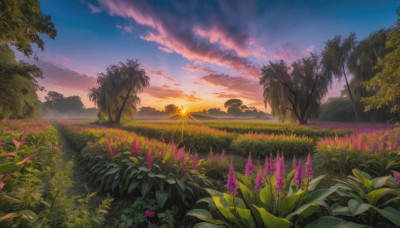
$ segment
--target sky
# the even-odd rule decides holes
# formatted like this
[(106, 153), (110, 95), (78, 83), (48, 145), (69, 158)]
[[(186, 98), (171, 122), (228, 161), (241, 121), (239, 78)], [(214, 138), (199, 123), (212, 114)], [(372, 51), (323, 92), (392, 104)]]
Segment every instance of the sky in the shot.
[[(394, 26), (397, 18), (395, 12), (398, 2), (391, 0), (330, 1), (326, 0), (257, 1), (233, 0), (220, 1), (211, 0), (172, 1), (112, 0), (40, 0), (43, 13), (51, 16), (58, 33), (55, 41), (42, 35), (46, 48), (45, 52), (37, 51), (38, 61), (31, 59), (27, 60), (42, 68), (45, 78), (38, 82), (49, 91), (58, 91), (66, 96), (79, 95), (87, 108), (95, 106), (87, 97), (89, 88), (96, 87), (96, 74), (104, 72), (108, 65), (137, 58), (150, 77), (150, 86), (140, 95), (142, 107), (149, 106), (163, 109), (168, 104), (183, 106), (188, 110), (195, 111), (215, 107), (223, 109), (224, 102), (231, 98), (241, 99), (247, 106), (269, 111), (264, 105), (262, 94), (262, 87), (259, 82), (261, 68), (271, 62), (282, 60), (290, 63), (313, 52), (320, 53), (326, 41), (337, 35), (347, 37), (351, 32), (355, 32), (359, 41), (365, 38), (372, 32)], [(334, 82), (325, 98), (339, 95), (344, 82)], [(46, 93), (40, 91), (39, 95), (42, 100)], [(20, 60), (25, 58), (19, 53)]]

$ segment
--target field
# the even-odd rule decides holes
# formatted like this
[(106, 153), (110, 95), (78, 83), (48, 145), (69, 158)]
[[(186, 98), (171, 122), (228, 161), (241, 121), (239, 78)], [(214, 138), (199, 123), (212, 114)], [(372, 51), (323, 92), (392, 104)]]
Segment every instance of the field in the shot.
[(390, 125), (349, 125), (301, 126), (286, 124), (233, 121), (202, 121), (181, 125), (176, 122), (131, 122), (113, 127), (86, 122), (68, 121), (51, 123), (46, 121), (32, 122), (10, 120), (0, 123), (0, 172), (2, 176), (0, 184), (0, 223), (2, 227), (222, 227), (320, 227), (327, 224), (331, 227), (392, 227), (400, 225), (400, 145), (400, 129)]

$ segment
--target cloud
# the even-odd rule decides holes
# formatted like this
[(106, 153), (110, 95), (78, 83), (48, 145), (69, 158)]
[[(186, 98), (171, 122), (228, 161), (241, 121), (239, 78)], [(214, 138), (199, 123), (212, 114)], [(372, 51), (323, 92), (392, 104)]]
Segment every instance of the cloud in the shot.
[(295, 61), (299, 58), (303, 56), (302, 55), (301, 53), (294, 44), (290, 43), (287, 43), (280, 46), (280, 47), (274, 50), (273, 55), (275, 59), (279, 60), (283, 60), (287, 63), (291, 63)]
[(176, 84), (177, 83), (176, 80), (167, 74), (164, 69), (159, 70), (155, 70), (150, 67), (150, 66), (146, 64), (142, 64), (146, 70), (146, 71), (148, 74), (156, 76), (167, 80)]
[(149, 86), (151, 87), (144, 89), (144, 93), (156, 98), (158, 98), (162, 100), (177, 99), (183, 99), (190, 102), (195, 102), (200, 100), (202, 99), (196, 96), (196, 92), (192, 91), (192, 93), (188, 94), (183, 91), (179, 89), (174, 89), (169, 86), (164, 84), (165, 85), (159, 86)]
[[(258, 58), (267, 59), (263, 54), (265, 51), (262, 47), (258, 45), (252, 37), (255, 33), (255, 26), (248, 20), (242, 20), (240, 16), (250, 15), (255, 10), (251, 3), (244, 3), (240, 1), (234, 2), (209, 2), (209, 4), (205, 4), (195, 1), (184, 5), (178, 2), (157, 1), (153, 2), (145, 1), (111, 0), (98, 0), (99, 8), (103, 8), (111, 15), (120, 16), (128, 19), (132, 19), (138, 24), (148, 28), (147, 34), (139, 35), (141, 39), (159, 44), (159, 49), (169, 53), (175, 52), (192, 61), (201, 61), (219, 65), (229, 67), (241, 72), (245, 75), (258, 78), (260, 70), (260, 66), (250, 61), (247, 57), (252, 56)], [(198, 14), (187, 13), (196, 11)]]

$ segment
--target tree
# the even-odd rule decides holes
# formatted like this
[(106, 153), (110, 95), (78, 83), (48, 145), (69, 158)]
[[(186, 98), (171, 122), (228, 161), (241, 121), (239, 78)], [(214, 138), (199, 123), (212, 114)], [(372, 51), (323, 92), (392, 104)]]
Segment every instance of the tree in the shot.
[(326, 102), (321, 105), (320, 110), (320, 115), (318, 116), (318, 120), (320, 121), (337, 122), (349, 122), (354, 121), (354, 115), (351, 102), (349, 98), (347, 97), (330, 97)]
[(264, 97), (265, 106), (270, 105), (273, 115), (278, 117), (279, 120), (284, 121), (287, 119), (296, 120), (301, 124), (307, 124), (308, 120), (315, 119), (318, 115), (321, 100), (328, 90), (328, 86), (332, 83), (332, 78), (321, 65), (320, 58), (314, 53), (293, 63), (290, 68), (283, 60), (275, 63), (271, 62), (262, 68), (262, 75), (260, 79), (260, 83), (263, 87), (264, 91), (263, 95)]
[(230, 99), (225, 102), (224, 107), (227, 108), (227, 113), (234, 116), (236, 119), (242, 112), (242, 106), (243, 102), (239, 99)]
[(7, 46), (0, 44), (0, 120), (12, 118), (13, 119), (20, 119), (38, 117), (41, 115), (41, 104), (35, 91), (42, 88), (37, 83), (36, 79), (43, 77), (42, 71), (37, 67), (21, 61), (17, 62), (13, 51)]
[(175, 104), (169, 104), (165, 106), (165, 113), (169, 114), (170, 115), (174, 115), (178, 113), (180, 109), (178, 108), (180, 107), (173, 105)]
[[(359, 42), (350, 55), (348, 66), (349, 71), (352, 73), (353, 77), (350, 82), (350, 86), (361, 120), (364, 115), (361, 114), (364, 108), (361, 102), (361, 97), (369, 97), (375, 94), (377, 90), (373, 90), (367, 91), (366, 88), (361, 84), (364, 82), (369, 80), (374, 77), (377, 72), (374, 68), (378, 61), (378, 58), (382, 58), (392, 50), (385, 48), (385, 44), (387, 39), (388, 30), (383, 29), (376, 32), (372, 33), (365, 39)], [(368, 114), (375, 123), (379, 115), (380, 116), (387, 111), (383, 109), (379, 110), (371, 110)]]
[(210, 108), (210, 110), (209, 108), (207, 112), (208, 114), (209, 115), (218, 116), (223, 115), (227, 114), (219, 108)]
[(42, 103), (43, 110), (48, 113), (49, 113), (53, 112), (63, 114), (75, 114), (75, 115), (84, 113), (85, 112), (85, 108), (83, 103), (80, 97), (76, 96), (64, 97), (63, 94), (53, 91), (49, 91), (47, 96), (45, 98), (46, 101)]
[(89, 97), (97, 106), (99, 110), (99, 114), (98, 115), (100, 119), (106, 119), (111, 122), (119, 124), (122, 119), (130, 119), (136, 113), (136, 105), (140, 103), (140, 99), (138, 96), (145, 88), (149, 86), (149, 78), (144, 69), (141, 69), (138, 60), (127, 60), (125, 64), (121, 62), (116, 65), (111, 65), (106, 69), (106, 73), (99, 73), (97, 82), (99, 86), (98, 88), (93, 88), (90, 90)]
[(350, 100), (351, 100), (356, 122), (360, 121), (359, 120), (359, 115), (354, 97), (350, 87), (349, 82), (347, 75), (347, 68), (350, 57), (350, 53), (351, 53), (355, 45), (355, 33), (351, 33), (348, 38), (342, 40), (341, 36), (335, 36), (332, 40), (328, 40), (326, 43), (325, 48), (322, 53), (323, 59), (322, 57), (322, 62), (327, 71), (338, 79), (340, 80), (344, 77)]
[(52, 39), (56, 38), (57, 32), (54, 25), (51, 21), (51, 17), (43, 14), (40, 8), (40, 4), (38, 0), (4, 0), (0, 2), (0, 43), (6, 46), (10, 45), (14, 45), (16, 49), (22, 52), (27, 56), (31, 56), (33, 52), (31, 45), (34, 42), (43, 52), (44, 48), (44, 42), (38, 34), (46, 34)]
[[(377, 72), (373, 78), (364, 83), (368, 91), (375, 90), (375, 94), (372, 96), (363, 98), (362, 101), (366, 103), (365, 110), (368, 111), (374, 109), (378, 109), (384, 106), (391, 106), (391, 112), (400, 112), (400, 44), (400, 18), (399, 18), (395, 27), (388, 35), (388, 39), (385, 45), (386, 49), (393, 50), (387, 54), (383, 57), (379, 58), (377, 64), (374, 68)], [(400, 16), (400, 7), (397, 10), (397, 15)]]

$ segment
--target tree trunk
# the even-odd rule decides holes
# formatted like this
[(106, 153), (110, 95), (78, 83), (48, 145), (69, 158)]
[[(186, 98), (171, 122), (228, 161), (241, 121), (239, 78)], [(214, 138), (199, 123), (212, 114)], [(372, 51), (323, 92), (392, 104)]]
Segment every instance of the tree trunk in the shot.
[(109, 119), (110, 122), (114, 122), (111, 115), (110, 107), (107, 107), (108, 111), (108, 115)]
[(344, 76), (345, 80), (349, 95), (349, 97), (351, 101), (355, 117), (355, 122), (359, 122), (359, 117), (356, 105), (350, 88), (347, 77), (345, 71), (343, 66), (343, 68)]
[(119, 110), (118, 114), (116, 118), (115, 123), (119, 124), (120, 122), (120, 121), (122, 114), (123, 110), (130, 95), (130, 93), (132, 89), (133, 88), (130, 88), (127, 93), (127, 95), (126, 95), (122, 104)]

